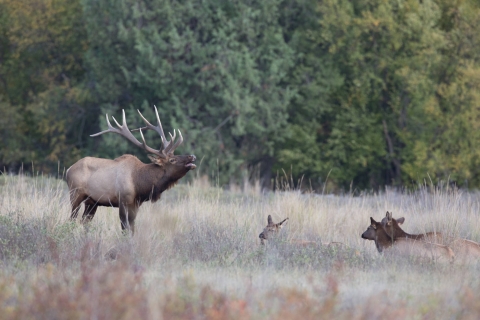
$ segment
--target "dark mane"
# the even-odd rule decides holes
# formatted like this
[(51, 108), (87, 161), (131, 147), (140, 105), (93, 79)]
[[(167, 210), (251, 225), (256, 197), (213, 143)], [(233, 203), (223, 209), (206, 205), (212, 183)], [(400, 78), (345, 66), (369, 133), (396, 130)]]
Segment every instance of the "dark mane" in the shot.
[(177, 184), (179, 180), (182, 176), (176, 177), (168, 176), (168, 173), (160, 167), (154, 164), (146, 165), (136, 172), (135, 177), (136, 181), (136, 195), (137, 201), (143, 202), (146, 201), (150, 201), (153, 203), (161, 199), (161, 194), (165, 191), (173, 187)]

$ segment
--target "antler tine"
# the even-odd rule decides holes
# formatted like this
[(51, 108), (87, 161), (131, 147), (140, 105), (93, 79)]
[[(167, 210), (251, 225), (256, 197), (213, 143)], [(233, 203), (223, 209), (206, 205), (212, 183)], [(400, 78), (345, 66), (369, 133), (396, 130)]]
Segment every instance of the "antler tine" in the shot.
[(142, 130), (142, 128), (139, 128), (140, 133), (143, 143), (143, 145), (145, 149), (149, 147), (147, 146), (146, 143)]
[(172, 135), (169, 131), (169, 134), (171, 138), (170, 142), (171, 141), (172, 142), (174, 142), (174, 141), (176, 137), (176, 129), (174, 129), (174, 133), (172, 137)]
[(167, 154), (169, 153), (171, 148), (172, 148), (174, 144), (175, 132), (175, 128), (174, 130), (174, 136), (172, 136), (172, 134), (170, 132), (168, 133), (171, 139), (170, 142), (171, 140), (171, 142), (168, 147), (168, 149), (167, 147), (164, 151), (166, 155)]
[[(166, 139), (161, 122), (158, 112), (157, 107), (154, 105), (155, 112), (158, 125), (159, 128), (161, 133), (162, 143), (168, 143), (168, 141)], [(165, 145), (164, 147), (166, 147)]]
[[(177, 129), (179, 133), (179, 139), (172, 145), (170, 147), (166, 153), (173, 153), (178, 146), (183, 142), (183, 137), (180, 130), (178, 129)], [(173, 143), (173, 138), (172, 141)], [(175, 134), (175, 130), (174, 133)], [(173, 136), (175, 137), (175, 135)]]
[(143, 116), (139, 110), (137, 110), (141, 117), (143, 119), (147, 126), (146, 127), (132, 130), (133, 131), (139, 130), (142, 129), (148, 129), (156, 131), (160, 136), (162, 141), (164, 151), (168, 146), (172, 143), (168, 141), (165, 136), (158, 112), (156, 106), (154, 106), (158, 124), (158, 126), (154, 126)]
[(116, 119), (112, 115), (112, 118), (116, 124), (119, 128), (114, 128), (109, 121), (108, 114), (106, 114), (106, 118), (108, 127), (108, 129), (90, 136), (94, 137), (108, 132), (112, 132), (122, 136), (137, 146), (142, 148), (149, 152), (157, 155), (161, 157), (165, 157), (165, 155), (159, 150), (154, 149), (148, 146), (147, 146), (142, 132), (140, 128), (140, 132), (143, 142), (143, 143), (139, 142), (133, 135), (128, 128), (127, 124), (124, 110), (122, 110), (122, 125), (120, 125)]
[(107, 125), (109, 129), (105, 130), (95, 134), (90, 135), (91, 137), (95, 137), (101, 135), (101, 134), (109, 132), (112, 132), (119, 133), (115, 131), (118, 130), (114, 128), (111, 124), (108, 117), (108, 114), (106, 114), (106, 117)]

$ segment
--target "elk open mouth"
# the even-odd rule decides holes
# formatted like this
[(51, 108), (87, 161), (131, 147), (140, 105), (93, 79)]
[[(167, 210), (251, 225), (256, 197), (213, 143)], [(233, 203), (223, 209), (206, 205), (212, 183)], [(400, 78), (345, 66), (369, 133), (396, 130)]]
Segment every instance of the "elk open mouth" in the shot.
[(196, 166), (194, 163), (196, 159), (197, 158), (193, 155), (192, 155), (188, 156), (188, 158), (189, 162), (185, 165), (185, 167), (191, 169), (189, 170), (193, 170), (197, 167)]
[(185, 167), (190, 168), (192, 170), (196, 168), (196, 165), (193, 163), (189, 163), (185, 165)]

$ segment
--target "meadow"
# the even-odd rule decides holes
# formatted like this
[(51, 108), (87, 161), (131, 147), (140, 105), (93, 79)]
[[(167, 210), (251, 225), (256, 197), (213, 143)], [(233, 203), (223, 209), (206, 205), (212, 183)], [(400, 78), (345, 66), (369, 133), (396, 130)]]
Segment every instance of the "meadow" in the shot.
[[(136, 220), (136, 233), (133, 237), (122, 235), (117, 208), (100, 208), (89, 227), (69, 221), (70, 207), (66, 182), (52, 178), (2, 175), (0, 182), (0, 319), (280, 319), (477, 319), (480, 315), (480, 262), (464, 265), (439, 263), (378, 254), (373, 242), (362, 239), (360, 234), (370, 225), (370, 217), (381, 220), (388, 209), (397, 217), (406, 217), (404, 229), (412, 234), (435, 230), (454, 236), (480, 241), (480, 193), (426, 184), (413, 191), (397, 191), (388, 189), (379, 193), (332, 195), (304, 192), (285, 186), (284, 191), (262, 192), (257, 185), (232, 186), (226, 189), (217, 187), (206, 178), (199, 178), (164, 192), (159, 202), (143, 204)], [(258, 235), (266, 225), (268, 213), (277, 222), (288, 217), (288, 221), (276, 239), (261, 247)], [(320, 245), (305, 247), (289, 244), (290, 239), (312, 240)], [(342, 242), (346, 246), (330, 247), (319, 244), (333, 241)]]

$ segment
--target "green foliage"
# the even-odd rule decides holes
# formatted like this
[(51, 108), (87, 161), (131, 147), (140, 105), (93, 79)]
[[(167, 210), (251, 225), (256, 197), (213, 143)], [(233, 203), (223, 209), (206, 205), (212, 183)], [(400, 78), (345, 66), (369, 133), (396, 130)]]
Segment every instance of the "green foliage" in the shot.
[(467, 5), (458, 6), (452, 19), (450, 32), (445, 35), (445, 43), (440, 60), (431, 80), (432, 93), (422, 107), (423, 118), (421, 121), (422, 131), (416, 136), (410, 132), (404, 134), (411, 151), (407, 155), (404, 168), (405, 172), (412, 178), (426, 172), (439, 179), (449, 179), (470, 187), (479, 185), (480, 172), (478, 168), (480, 142), (478, 119), (480, 115), (480, 111), (477, 106), (480, 101), (478, 93), (480, 69), (479, 41), (476, 36), (480, 29), (480, 11), (467, 3)]
[(38, 162), (37, 168), (47, 172), (56, 170), (58, 161), (70, 163), (80, 155), (80, 149), (85, 147), (82, 137), (89, 111), (84, 108), (89, 99), (89, 94), (82, 82), (84, 77), (83, 56), (87, 48), (87, 42), (82, 16), (77, 13), (81, 10), (79, 1), (51, 0), (47, 1), (31, 0), (20, 3), (9, 0), (0, 0), (1, 12), (7, 18), (0, 23), (0, 43), (5, 44), (0, 50), (0, 100), (0, 109), (5, 116), (2, 121), (9, 122), (1, 129), (5, 131), (3, 144), (7, 150), (0, 152), (0, 164), (7, 165), (14, 170), (22, 162)]
[[(428, 177), (434, 180), (445, 179), (470, 187), (480, 187), (478, 111), (480, 82), (479, 59), (480, 6), (474, 0), (352, 0), (284, 0), (248, 1), (188, 0), (178, 1), (156, 0), (74, 0), (30, 0), (26, 1), (0, 0), (0, 126), (0, 166), (16, 171), (22, 162), (35, 162), (38, 170), (52, 172), (86, 155), (114, 158), (124, 153), (134, 153), (147, 162), (146, 155), (116, 135), (107, 135), (92, 140), (89, 135), (105, 127), (104, 113), (120, 118), (121, 110), (125, 108), (131, 129), (143, 125), (135, 109), (154, 120), (153, 105), (158, 105), (166, 132), (180, 128), (186, 140), (177, 153), (195, 153), (202, 162), (199, 172), (212, 176), (222, 185), (248, 177), (260, 178), (264, 186), (272, 186), (272, 174), (284, 170), (296, 180), (304, 176), (316, 190), (322, 188), (327, 176), (332, 189), (359, 188), (377, 188), (387, 185), (411, 185)], [(151, 131), (145, 136), (149, 144), (158, 149), (160, 141)]]
[[(203, 164), (209, 170), (216, 170), (218, 165), (223, 183), (234, 177), (240, 177), (239, 170), (261, 163), (265, 172), (269, 174), (273, 160), (275, 143), (281, 142), (285, 136), (286, 112), (292, 93), (285, 83), (287, 72), (293, 61), (293, 50), (285, 43), (278, 20), (281, 2), (275, 0), (246, 3), (242, 1), (236, 1), (226, 4), (215, 1), (149, 1), (137, 2), (124, 1), (117, 5), (118, 1), (84, 1), (88, 31), (92, 41), (88, 61), (95, 76), (96, 91), (102, 99), (104, 112), (116, 114), (123, 108), (131, 110), (128, 114), (137, 126), (140, 120), (132, 109), (140, 108), (148, 118), (153, 118), (153, 103), (159, 107), (162, 120), (167, 130), (180, 127), (187, 141), (179, 152), (192, 152), (204, 159)], [(115, 145), (123, 151), (122, 142), (116, 137), (105, 137), (115, 154), (120, 155)], [(152, 136), (148, 141), (158, 141), (158, 137)], [(138, 152), (129, 146), (130, 152)]]
[[(304, 174), (311, 179), (324, 178), (331, 169), (330, 179), (338, 186), (374, 187), (415, 183), (429, 175), (437, 179), (451, 179), (460, 183), (475, 177), (477, 141), (475, 120), (478, 116), (475, 107), (477, 83), (474, 79), (478, 71), (475, 44), (473, 32), (478, 32), (478, 9), (462, 2), (410, 1), (356, 1), (330, 0), (317, 4), (317, 20), (300, 25), (294, 45), (301, 52), (299, 66), (291, 78), (299, 85), (299, 94), (291, 106), (290, 127), (294, 133), (289, 141), (280, 150), (278, 167), (292, 167), (294, 177)], [(469, 52), (468, 57), (462, 58), (460, 47), (463, 53)]]

